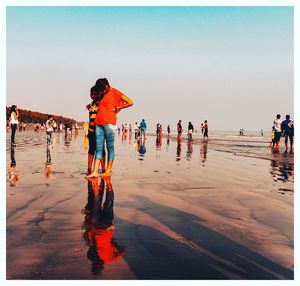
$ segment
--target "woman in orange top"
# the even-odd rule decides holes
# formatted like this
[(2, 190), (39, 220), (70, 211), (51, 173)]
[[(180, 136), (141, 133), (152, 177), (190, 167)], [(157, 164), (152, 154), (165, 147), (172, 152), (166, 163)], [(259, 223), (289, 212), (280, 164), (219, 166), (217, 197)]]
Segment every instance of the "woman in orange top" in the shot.
[(87, 178), (99, 176), (98, 171), (100, 166), (100, 161), (101, 159), (104, 140), (106, 141), (106, 143), (108, 154), (108, 160), (107, 167), (104, 173), (100, 175), (102, 177), (110, 176), (113, 163), (115, 155), (114, 150), (114, 135), (116, 127), (116, 123), (117, 119), (116, 115), (121, 109), (129, 107), (133, 105), (132, 100), (126, 96), (116, 89), (111, 87), (108, 82), (106, 78), (96, 80), (95, 88), (98, 92), (98, 111), (97, 115), (95, 119), (96, 129), (96, 149), (94, 161), (94, 166), (93, 171)]

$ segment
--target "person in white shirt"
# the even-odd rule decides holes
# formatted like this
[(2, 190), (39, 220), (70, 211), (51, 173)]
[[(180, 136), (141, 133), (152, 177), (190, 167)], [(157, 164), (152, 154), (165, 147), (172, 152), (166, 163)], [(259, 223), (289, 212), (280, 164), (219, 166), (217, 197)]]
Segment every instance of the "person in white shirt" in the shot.
[(138, 135), (138, 131), (139, 127), (137, 123), (138, 122), (135, 122), (134, 127), (135, 139), (137, 139)]
[(52, 115), (48, 115), (48, 118), (46, 122), (46, 127), (47, 141), (47, 145), (51, 145), (51, 140), (53, 129), (53, 119)]
[(16, 105), (12, 105), (10, 109), (10, 113), (9, 117), (11, 128), (11, 144), (14, 148), (16, 146), (15, 141), (15, 135), (17, 128), (18, 123), (19, 125), (19, 119), (18, 121), (19, 115), (19, 111), (18, 113), (17, 107)]
[(276, 144), (276, 148), (278, 149), (282, 131), (281, 130), (281, 124), (282, 122), (280, 118), (281, 118), (281, 115), (279, 114), (277, 114), (276, 119), (275, 118), (274, 123), (275, 135), (273, 143), (273, 149)]

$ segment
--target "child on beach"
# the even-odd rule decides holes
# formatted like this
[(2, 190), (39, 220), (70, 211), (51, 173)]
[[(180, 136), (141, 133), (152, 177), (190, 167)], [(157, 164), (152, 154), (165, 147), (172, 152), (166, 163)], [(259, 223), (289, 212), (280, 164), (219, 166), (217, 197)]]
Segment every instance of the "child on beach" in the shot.
[(275, 132), (275, 128), (276, 127), (272, 126), (271, 139), (270, 146), (271, 148), (274, 144)]
[[(91, 87), (90, 94), (92, 101), (93, 99), (92, 103), (86, 106), (89, 112), (89, 116), (88, 135), (89, 148), (88, 153), (88, 166), (87, 173), (85, 174), (89, 175), (91, 173), (96, 147), (95, 126), (95, 120), (98, 110), (97, 101), (96, 103), (97, 97), (97, 92), (95, 87)], [(104, 174), (105, 168), (105, 149), (103, 145), (102, 157), (101, 162), (102, 171)]]
[(98, 104), (98, 112), (95, 119), (96, 129), (96, 147), (93, 172), (86, 178), (96, 177), (100, 176), (99, 175), (98, 170), (100, 165), (100, 161), (102, 154), (104, 141), (106, 141), (106, 144), (108, 152), (108, 160), (107, 167), (104, 173), (100, 175), (102, 177), (110, 176), (111, 174), (114, 159), (115, 155), (114, 150), (114, 135), (117, 119), (116, 115), (121, 109), (129, 107), (133, 105), (132, 100), (126, 96), (116, 89), (111, 87), (108, 81), (104, 78), (96, 81), (95, 88), (98, 96), (97, 100)]

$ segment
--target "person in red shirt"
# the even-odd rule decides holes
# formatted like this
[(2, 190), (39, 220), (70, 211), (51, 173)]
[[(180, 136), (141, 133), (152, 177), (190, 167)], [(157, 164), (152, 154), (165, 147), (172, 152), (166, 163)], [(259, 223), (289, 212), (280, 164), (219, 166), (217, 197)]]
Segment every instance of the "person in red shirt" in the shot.
[(116, 89), (111, 87), (107, 79), (103, 78), (96, 81), (95, 88), (98, 93), (98, 112), (95, 119), (96, 129), (96, 149), (94, 161), (94, 167), (92, 173), (86, 177), (89, 178), (99, 176), (98, 172), (100, 165), (101, 156), (103, 149), (103, 144), (105, 139), (108, 153), (107, 167), (104, 173), (100, 175), (102, 177), (110, 176), (112, 168), (115, 155), (114, 150), (114, 135), (116, 127), (117, 118), (117, 114), (121, 109), (129, 107), (133, 105), (133, 101), (125, 95)]

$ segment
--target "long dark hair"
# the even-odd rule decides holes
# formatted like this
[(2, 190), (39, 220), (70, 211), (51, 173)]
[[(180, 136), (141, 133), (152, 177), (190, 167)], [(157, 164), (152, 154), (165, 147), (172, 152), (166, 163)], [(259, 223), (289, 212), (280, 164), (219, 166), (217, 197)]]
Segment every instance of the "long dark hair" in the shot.
[(97, 99), (97, 101), (101, 101), (103, 98), (105, 94), (104, 91), (106, 88), (106, 86), (110, 86), (108, 80), (105, 78), (101, 78), (97, 80), (95, 84), (91, 89), (91, 91), (93, 90), (95, 92), (99, 95)]
[(16, 113), (16, 111), (17, 106), (16, 105), (12, 105), (10, 108), (10, 112), (9, 115), (13, 114), (11, 113), (14, 112)]

